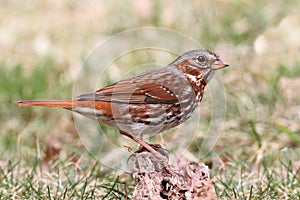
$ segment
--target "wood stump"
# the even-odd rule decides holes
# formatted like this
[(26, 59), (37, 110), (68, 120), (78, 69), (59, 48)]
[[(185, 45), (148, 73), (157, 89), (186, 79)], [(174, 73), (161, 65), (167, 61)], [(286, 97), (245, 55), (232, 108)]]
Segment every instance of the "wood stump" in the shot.
[(129, 163), (133, 170), (133, 177), (137, 184), (134, 191), (132, 200), (161, 200), (166, 199), (179, 200), (192, 200), (197, 199), (202, 200), (216, 200), (217, 198), (214, 188), (214, 182), (210, 175), (210, 171), (206, 165), (202, 163), (190, 162), (183, 158), (181, 158), (174, 164), (170, 165), (169, 166), (167, 152), (160, 146), (155, 149), (163, 156), (159, 159), (145, 149), (140, 150), (131, 155), (129, 159)]

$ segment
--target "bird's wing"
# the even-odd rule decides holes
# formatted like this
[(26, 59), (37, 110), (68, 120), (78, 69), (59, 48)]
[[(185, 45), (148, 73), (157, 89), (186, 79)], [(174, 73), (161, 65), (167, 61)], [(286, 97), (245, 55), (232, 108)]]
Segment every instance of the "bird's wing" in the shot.
[[(138, 76), (128, 79), (123, 80), (116, 83), (100, 89), (94, 93), (84, 94), (76, 98), (79, 100), (95, 100), (110, 101), (114, 102), (134, 104), (147, 103), (153, 104), (160, 103), (170, 104), (178, 102), (178, 95), (173, 87), (177, 87), (178, 83), (174, 85), (174, 78), (179, 78), (178, 71), (171, 70), (168, 68), (161, 68), (161, 69), (148, 72), (142, 74)], [(170, 85), (174, 86), (171, 88), (168, 86)]]

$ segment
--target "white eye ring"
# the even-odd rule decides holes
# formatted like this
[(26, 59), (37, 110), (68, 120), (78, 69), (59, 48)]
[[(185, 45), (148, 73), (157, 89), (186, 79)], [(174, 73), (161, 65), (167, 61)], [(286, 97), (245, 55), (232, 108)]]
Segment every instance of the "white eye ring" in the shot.
[(206, 65), (207, 63), (207, 57), (205, 55), (201, 55), (197, 57), (197, 61), (202, 65)]

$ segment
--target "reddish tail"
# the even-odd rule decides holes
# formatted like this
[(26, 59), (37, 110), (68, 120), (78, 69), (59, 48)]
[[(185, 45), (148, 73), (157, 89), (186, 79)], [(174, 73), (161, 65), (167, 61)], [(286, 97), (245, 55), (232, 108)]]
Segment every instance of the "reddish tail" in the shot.
[(18, 105), (23, 107), (30, 106), (39, 106), (54, 107), (71, 108), (73, 107), (73, 101), (71, 100), (22, 100), (17, 102)]
[[(71, 100), (22, 100), (17, 102), (18, 105), (23, 107), (32, 106), (36, 106), (57, 107), (64, 108), (66, 109), (75, 111), (84, 114), (82, 115), (87, 115), (86, 113), (87, 111), (83, 108), (89, 108), (93, 110), (96, 110), (100, 111), (104, 114), (102, 115), (107, 115), (111, 116), (112, 114), (111, 106), (111, 102), (100, 101), (90, 100), (83, 101)], [(92, 111), (93, 115), (95, 111)]]

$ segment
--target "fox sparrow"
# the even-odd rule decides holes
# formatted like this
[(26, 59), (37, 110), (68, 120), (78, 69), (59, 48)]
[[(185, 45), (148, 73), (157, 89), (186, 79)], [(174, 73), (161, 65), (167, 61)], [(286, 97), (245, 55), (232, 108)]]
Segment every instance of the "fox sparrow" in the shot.
[(21, 106), (40, 106), (59, 107), (67, 109), (97, 120), (101, 123), (110, 126), (115, 127), (120, 130), (120, 133), (129, 137), (137, 142), (152, 153), (156, 153), (153, 147), (141, 139), (144, 134), (155, 134), (174, 127), (180, 124), (189, 118), (203, 97), (205, 87), (216, 70), (229, 66), (222, 61), (219, 56), (209, 50), (192, 50), (185, 53), (168, 65), (158, 69), (146, 72), (134, 77), (120, 81), (100, 89), (93, 93), (85, 94), (78, 96), (76, 100), (25, 100), (16, 102)]

